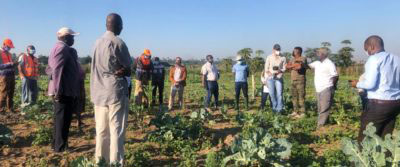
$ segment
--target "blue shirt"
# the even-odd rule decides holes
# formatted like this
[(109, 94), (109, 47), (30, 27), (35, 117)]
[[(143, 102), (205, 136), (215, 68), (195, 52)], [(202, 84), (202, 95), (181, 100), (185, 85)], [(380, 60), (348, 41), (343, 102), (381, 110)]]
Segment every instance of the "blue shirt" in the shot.
[(235, 82), (247, 82), (247, 78), (249, 74), (249, 72), (248, 65), (246, 64), (235, 64), (232, 68), (232, 72), (235, 73)]
[(365, 65), (364, 80), (358, 81), (357, 88), (366, 90), (368, 94), (368, 99), (389, 100), (400, 100), (400, 57), (386, 52), (381, 52), (376, 54), (369, 57)]

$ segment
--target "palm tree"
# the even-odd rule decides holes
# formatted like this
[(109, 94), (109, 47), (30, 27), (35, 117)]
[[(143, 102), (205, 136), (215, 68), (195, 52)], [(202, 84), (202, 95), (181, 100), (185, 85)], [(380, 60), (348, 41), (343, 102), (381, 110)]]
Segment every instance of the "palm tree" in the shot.
[(341, 43), (345, 45), (351, 45), (351, 40), (343, 40)]
[(246, 60), (249, 60), (251, 57), (252, 52), (253, 54), (253, 50), (250, 48), (244, 48), (240, 50), (236, 53), (241, 56)]
[(262, 50), (256, 50), (255, 53), (257, 57), (261, 57), (265, 52)]

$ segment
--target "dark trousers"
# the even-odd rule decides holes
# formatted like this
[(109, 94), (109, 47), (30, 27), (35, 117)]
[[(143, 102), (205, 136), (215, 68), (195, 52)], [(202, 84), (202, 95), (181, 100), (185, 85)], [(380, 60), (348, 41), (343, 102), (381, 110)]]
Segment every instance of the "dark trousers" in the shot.
[(269, 93), (264, 93), (264, 91), (263, 89), (261, 103), (260, 108), (263, 109), (265, 108), (266, 102), (268, 98), (269, 100), (270, 106), (272, 104), (271, 99), (269, 96)]
[(75, 113), (78, 108), (78, 98), (70, 97), (66, 96), (62, 96), (58, 101), (53, 100), (54, 110), (54, 117), (53, 140), (52, 145), (53, 143), (53, 148), (55, 152), (63, 152), (67, 148), (68, 142), (68, 137), (70, 125), (71, 125), (72, 113)]
[(245, 103), (247, 108), (248, 102), (248, 83), (246, 82), (235, 82), (235, 95), (236, 105), (239, 106), (240, 91), (242, 90), (243, 94), (245, 98)]
[(164, 82), (153, 82), (152, 85), (152, 101), (154, 104), (157, 96), (157, 89), (158, 91), (158, 100), (160, 105), (163, 104), (163, 96)]
[(206, 86), (207, 91), (207, 95), (205, 105), (205, 107), (208, 107), (211, 101), (212, 96), (214, 96), (215, 101), (215, 105), (217, 108), (218, 104), (219, 89), (218, 82), (216, 81), (207, 81), (207, 88)]
[(386, 104), (377, 103), (373, 101), (369, 100), (365, 111), (363, 113), (362, 111), (361, 120), (361, 125), (358, 138), (358, 142), (360, 142), (364, 139), (365, 135), (364, 136), (363, 132), (366, 128), (367, 125), (371, 122), (373, 123), (376, 128), (377, 132), (376, 133), (378, 136), (383, 137), (387, 134), (391, 133), (394, 129), (397, 115), (400, 113), (400, 101), (391, 103), (384, 103)]

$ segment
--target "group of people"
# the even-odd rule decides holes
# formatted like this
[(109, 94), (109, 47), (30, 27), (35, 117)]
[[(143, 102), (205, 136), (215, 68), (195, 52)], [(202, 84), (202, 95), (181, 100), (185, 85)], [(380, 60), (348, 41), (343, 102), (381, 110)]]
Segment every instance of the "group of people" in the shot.
[[(94, 105), (96, 136), (96, 142), (95, 157), (99, 160), (103, 157), (107, 162), (123, 164), (124, 154), (125, 131), (128, 117), (130, 95), (132, 87), (131, 74), (135, 73), (134, 102), (139, 105), (149, 103), (149, 98), (145, 92), (151, 80), (152, 90), (152, 104), (163, 104), (163, 97), (165, 74), (165, 67), (158, 57), (152, 59), (150, 49), (145, 49), (143, 53), (133, 61), (130, 56), (128, 47), (119, 36), (123, 28), (122, 18), (118, 14), (112, 13), (106, 17), (106, 32), (96, 41), (90, 69), (90, 89), (91, 101)], [(262, 90), (262, 96), (260, 108), (264, 110), (268, 97), (274, 112), (279, 113), (284, 109), (283, 90), (283, 73), (290, 70), (291, 90), (293, 109), (291, 116), (297, 118), (303, 117), (306, 111), (305, 100), (306, 71), (310, 68), (314, 69), (314, 83), (316, 91), (318, 114), (317, 126), (321, 127), (327, 123), (333, 101), (334, 93), (337, 88), (338, 76), (335, 65), (328, 57), (330, 51), (326, 48), (321, 48), (317, 50), (318, 60), (310, 63), (302, 55), (302, 47), (294, 47), (293, 56), (289, 61), (281, 55), (281, 48), (280, 44), (274, 44), (271, 55), (266, 58), (264, 69), (261, 74)], [(393, 132), (396, 118), (400, 111), (400, 58), (392, 54), (385, 52), (382, 38), (375, 36), (370, 36), (365, 42), (365, 49), (369, 57), (365, 67), (365, 73), (360, 81), (351, 81), (352, 86), (359, 88), (366, 98), (364, 110), (361, 116), (361, 124), (359, 140), (363, 139), (363, 131), (369, 122), (373, 122), (378, 129), (377, 133), (381, 136)], [(48, 89), (48, 95), (53, 99), (54, 121), (54, 127), (52, 147), (55, 152), (64, 152), (68, 147), (68, 137), (72, 114), (84, 110), (85, 92), (84, 86), (85, 72), (78, 62), (78, 53), (73, 47), (75, 36), (79, 34), (70, 29), (63, 27), (57, 33), (58, 40), (50, 54), (46, 71), (49, 78)], [(13, 111), (13, 98), (15, 83), (15, 66), (18, 66), (19, 75), (22, 81), (22, 107), (34, 104), (37, 98), (38, 92), (37, 80), (39, 76), (39, 65), (38, 60), (35, 56), (35, 47), (31, 45), (27, 47), (26, 52), (20, 55), (17, 62), (13, 61), (10, 51), (14, 46), (10, 39), (5, 39), (0, 50), (1, 55), (0, 64), (0, 112)], [(219, 88), (218, 83), (220, 73), (211, 55), (206, 55), (207, 62), (201, 67), (201, 82), (207, 93), (205, 104), (206, 109), (210, 107), (212, 98), (214, 95), (214, 107), (218, 107)], [(186, 67), (182, 63), (182, 58), (176, 56), (175, 63), (169, 70), (169, 80), (171, 84), (168, 108), (173, 110), (176, 93), (178, 95), (178, 104), (181, 109), (184, 105), (183, 96), (187, 75)], [(236, 63), (232, 68), (235, 84), (235, 108), (239, 108), (240, 92), (244, 95), (246, 109), (249, 103), (247, 78), (251, 72), (243, 57), (237, 56)]]

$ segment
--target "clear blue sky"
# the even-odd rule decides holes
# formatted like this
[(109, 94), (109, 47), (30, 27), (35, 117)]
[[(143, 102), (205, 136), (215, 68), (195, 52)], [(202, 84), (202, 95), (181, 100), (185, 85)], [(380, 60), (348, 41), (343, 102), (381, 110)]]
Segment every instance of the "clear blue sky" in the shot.
[(0, 38), (11, 37), (16, 47), (15, 54), (23, 51), (28, 44), (34, 44), (39, 54), (48, 55), (56, 40), (56, 31), (63, 26), (67, 26), (80, 33), (76, 38), (74, 47), (78, 50), (80, 57), (92, 54), (93, 45), (96, 39), (105, 32), (105, 19), (108, 13), (113, 12), (119, 13), (123, 17), (124, 29), (121, 36), (127, 44), (132, 55), (136, 57), (146, 48), (150, 48), (153, 52), (153, 56), (166, 57), (203, 58), (207, 54), (212, 54), (219, 58), (231, 56), (235, 56), (238, 50), (245, 47), (250, 47), (254, 50), (263, 49), (266, 53), (270, 53), (273, 43), (280, 43), (284, 51), (291, 51), (294, 46), (311, 47), (318, 47), (322, 41), (332, 42), (334, 52), (341, 46), (340, 41), (347, 39), (352, 40), (356, 55), (360, 58), (365, 58), (363, 48), (363, 42), (367, 36), (375, 34), (382, 36), (386, 44), (386, 50), (400, 54), (399, 38), (400, 34), (400, 0), (387, 0), (383, 1), (373, 0), (277, 0), (273, 1), (261, 0), (149, 0), (143, 1), (129, 0), (10, 0), (2, 0), (0, 23)]

